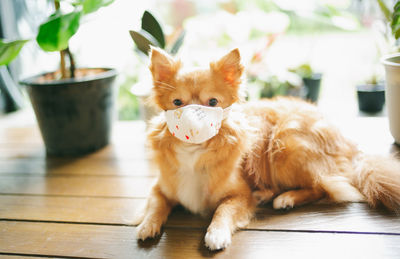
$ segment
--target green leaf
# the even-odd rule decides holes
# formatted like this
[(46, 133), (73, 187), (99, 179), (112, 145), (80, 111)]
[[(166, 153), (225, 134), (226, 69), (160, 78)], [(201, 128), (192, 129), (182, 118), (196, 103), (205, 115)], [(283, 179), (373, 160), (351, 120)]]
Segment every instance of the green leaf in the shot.
[(141, 32), (133, 31), (129, 31), (131, 36), (135, 43), (138, 49), (146, 55), (148, 55), (150, 50), (150, 46), (156, 46), (160, 47), (157, 41), (152, 35), (147, 32), (143, 30), (139, 31)]
[(49, 17), (49, 19), (40, 25), (38, 34), (36, 40), (40, 47), (45, 51), (59, 51), (67, 48), (69, 39), (77, 32), (80, 23), (81, 11), (75, 11), (65, 14), (60, 13), (62, 12), (57, 11)]
[(165, 40), (163, 31), (160, 24), (157, 20), (149, 11), (145, 11), (142, 17), (142, 24), (141, 28), (146, 31), (150, 34), (156, 39), (159, 44), (160, 48), (165, 48)]
[(383, 0), (377, 0), (379, 6), (387, 21), (389, 22), (391, 20), (391, 16), (392, 16), (391, 12)]
[(295, 73), (301, 77), (304, 78), (311, 78), (313, 74), (313, 71), (310, 65), (306, 63), (304, 64), (302, 64), (295, 68), (289, 69), (289, 71)]
[(82, 1), (83, 9), (83, 13), (85, 14), (92, 13), (103, 7), (107, 6), (114, 2), (114, 0), (84, 0)]
[(171, 54), (174, 55), (178, 52), (180, 48), (183, 43), (186, 32), (184, 31), (183, 30), (173, 45), (170, 51)]
[(400, 37), (400, 1), (399, 1), (395, 4), (394, 9), (394, 11), (392, 15), (392, 19), (391, 24), (392, 34), (396, 37), (394, 38), (399, 39)]
[(19, 53), (24, 44), (30, 40), (19, 40), (8, 42), (4, 42), (4, 41), (0, 39), (0, 66), (5, 65), (6, 65), (12, 61)]

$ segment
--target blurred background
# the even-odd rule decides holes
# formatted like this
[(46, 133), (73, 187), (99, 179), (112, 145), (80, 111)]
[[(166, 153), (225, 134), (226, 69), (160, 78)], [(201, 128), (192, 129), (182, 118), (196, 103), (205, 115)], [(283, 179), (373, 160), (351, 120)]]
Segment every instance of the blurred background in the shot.
[[(356, 85), (364, 82), (379, 81), (383, 78), (383, 68), (379, 60), (382, 55), (391, 51), (392, 42), (388, 34), (387, 24), (376, 0), (193, 0), (150, 0), (144, 1), (116, 0), (111, 4), (85, 19), (84, 23), (70, 41), (70, 50), (75, 53), (77, 66), (86, 67), (114, 67), (120, 72), (117, 81), (118, 92), (118, 119), (123, 120), (134, 120), (143, 118), (143, 109), (142, 102), (151, 87), (150, 76), (147, 70), (148, 59), (138, 51), (128, 31), (140, 29), (143, 12), (148, 9), (160, 23), (167, 39), (167, 45), (175, 40), (180, 31), (185, 30), (185, 37), (182, 45), (177, 54), (186, 65), (206, 66), (210, 60), (214, 60), (233, 48), (239, 47), (246, 68), (248, 95), (249, 99), (279, 95), (297, 95), (303, 97), (307, 95), (302, 78), (301, 69), (321, 76), (320, 92), (316, 101), (322, 111), (353, 116), (359, 114), (356, 95)], [(41, 0), (0, 0), (0, 38), (35, 38), (37, 26), (55, 9), (49, 1)], [(30, 41), (23, 49), (18, 58), (9, 65), (8, 70), (15, 82), (32, 75), (57, 69), (59, 56), (55, 53), (46, 53), (40, 50), (35, 41)], [(0, 108), (3, 112), (7, 110), (7, 98), (2, 91)], [(25, 105), (29, 106), (28, 98), (24, 97)], [(387, 4), (393, 5), (395, 1), (387, 0)], [(386, 114), (384, 110), (376, 115)], [(26, 95), (21, 87), (22, 96)]]

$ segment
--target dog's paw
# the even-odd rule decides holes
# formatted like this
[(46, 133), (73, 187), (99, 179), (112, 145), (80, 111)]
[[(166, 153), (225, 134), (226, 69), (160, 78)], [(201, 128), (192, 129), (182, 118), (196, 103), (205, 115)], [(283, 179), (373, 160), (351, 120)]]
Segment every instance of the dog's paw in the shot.
[(231, 244), (231, 231), (227, 228), (209, 228), (206, 234), (205, 239), (205, 245), (211, 250), (218, 250), (223, 249), (225, 248)]
[(143, 240), (150, 238), (153, 238), (160, 234), (161, 228), (161, 224), (159, 224), (155, 222), (146, 221), (144, 222), (143, 222), (138, 226), (136, 230), (137, 238)]
[(295, 201), (293, 196), (289, 194), (285, 194), (285, 193), (280, 195), (273, 200), (273, 208), (276, 209), (290, 209), (294, 207), (295, 205)]
[(253, 195), (253, 199), (255, 200), (257, 205), (258, 205), (269, 202), (272, 198), (273, 196), (273, 192), (271, 190), (267, 189), (266, 190), (262, 190), (254, 191), (252, 195)]

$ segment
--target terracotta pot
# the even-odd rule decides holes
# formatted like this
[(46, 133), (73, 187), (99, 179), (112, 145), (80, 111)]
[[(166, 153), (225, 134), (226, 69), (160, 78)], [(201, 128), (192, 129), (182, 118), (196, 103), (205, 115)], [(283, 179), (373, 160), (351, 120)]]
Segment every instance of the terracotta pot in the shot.
[(22, 81), (21, 83), (27, 86), (27, 90), (37, 119), (46, 148), (47, 154), (53, 156), (76, 156), (92, 152), (108, 144), (111, 133), (111, 126), (114, 115), (115, 92), (113, 84), (117, 74), (115, 70), (111, 69), (92, 69), (85, 70), (96, 71), (94, 74), (74, 79), (75, 78), (52, 81), (47, 81), (44, 78), (48, 77), (51, 73), (35, 76)]
[(396, 143), (400, 145), (400, 53), (395, 54), (387, 56), (382, 59), (382, 63), (384, 64), (386, 76), (386, 99), (388, 114), (390, 129), (391, 133), (394, 138)]

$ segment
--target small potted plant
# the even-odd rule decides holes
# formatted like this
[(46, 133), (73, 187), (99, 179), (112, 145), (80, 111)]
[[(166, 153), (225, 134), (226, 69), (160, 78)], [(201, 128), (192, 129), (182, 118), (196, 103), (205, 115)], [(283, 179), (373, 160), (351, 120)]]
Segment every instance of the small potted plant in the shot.
[(295, 96), (299, 97), (304, 98), (305, 94), (305, 90), (302, 82), (300, 77), (294, 73), (287, 71), (279, 71), (281, 72), (269, 73), (265, 73), (256, 77), (250, 78), (251, 84), (257, 86), (260, 98), (271, 98), (277, 96)]
[[(163, 31), (161, 24), (150, 11), (146, 10), (142, 15), (141, 24), (141, 30), (130, 30), (129, 32), (136, 46), (136, 51), (138, 54), (144, 61), (143, 63), (148, 63), (148, 57), (151, 45), (163, 49), (171, 55), (175, 55), (179, 50), (184, 40), (185, 34), (185, 30), (178, 30), (174, 32), (172, 38), (171, 36), (172, 41), (168, 42), (167, 38)], [(146, 101), (150, 94), (152, 86), (152, 82), (147, 67), (143, 67), (144, 71), (139, 76), (139, 82), (132, 86), (131, 93), (132, 93), (139, 98), (140, 113), (146, 122), (158, 112), (154, 107), (149, 107)]]
[[(78, 30), (82, 17), (112, 3), (114, 0), (77, 0), (73, 2), (54, 0), (55, 11), (39, 27), (36, 40), (41, 49), (45, 51), (60, 51), (60, 69), (54, 72), (47, 73), (25, 79), (20, 82), (26, 86), (41, 132), (46, 148), (47, 154), (53, 156), (73, 156), (80, 155), (94, 151), (109, 143), (113, 113), (115, 91), (113, 85), (116, 75), (116, 70), (107, 68), (76, 68), (74, 58), (69, 48), (69, 40)], [(0, 40), (0, 65), (5, 65), (18, 55), (19, 51), (28, 40), (5, 41)], [(62, 10), (60, 3), (69, 5), (69, 11)]]
[(290, 71), (295, 73), (299, 75), (302, 79), (307, 92), (305, 98), (306, 99), (311, 101), (315, 103), (318, 101), (320, 90), (322, 75), (323, 74), (314, 72), (310, 64), (306, 63), (304, 63), (295, 68), (290, 69)]
[(364, 83), (357, 85), (356, 90), (357, 88), (357, 94), (359, 110), (365, 112), (372, 113), (376, 113), (381, 111), (385, 102), (385, 87), (383, 82), (378, 80), (376, 75), (374, 74), (371, 78)]

